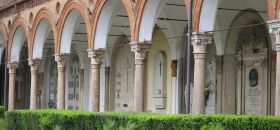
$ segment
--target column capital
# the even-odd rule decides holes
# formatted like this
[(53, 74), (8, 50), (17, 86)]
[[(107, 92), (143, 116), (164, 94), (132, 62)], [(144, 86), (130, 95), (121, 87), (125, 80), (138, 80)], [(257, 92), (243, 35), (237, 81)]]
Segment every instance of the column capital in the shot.
[(151, 47), (151, 43), (144, 42), (142, 43), (130, 43), (131, 47), (131, 51), (135, 53), (135, 64), (144, 64), (144, 61), (146, 56), (146, 52), (148, 52), (149, 51)]
[(55, 54), (54, 57), (55, 55), (55, 60), (57, 63), (58, 69), (63, 68), (64, 68), (66, 64), (69, 60), (70, 58), (70, 54)]
[(101, 48), (103, 49), (99, 49), (93, 50), (95, 49), (90, 49), (86, 50), (88, 51), (88, 57), (91, 58), (91, 65), (99, 65), (103, 62), (100, 60), (104, 57), (105, 49)]
[(33, 70), (37, 71), (39, 68), (39, 66), (42, 60), (40, 59), (29, 59), (28, 62), (29, 66), (30, 64), (31, 70)]
[(208, 45), (212, 44), (213, 34), (211, 33), (206, 33), (194, 32), (192, 38), (192, 43), (194, 51), (192, 52), (195, 54), (204, 54), (206, 53), (207, 45)]
[(16, 69), (18, 68), (18, 63), (13, 63), (15, 62), (11, 63), (13, 62), (7, 64), (7, 66), (8, 70), (9, 68), (9, 73), (16, 73)]

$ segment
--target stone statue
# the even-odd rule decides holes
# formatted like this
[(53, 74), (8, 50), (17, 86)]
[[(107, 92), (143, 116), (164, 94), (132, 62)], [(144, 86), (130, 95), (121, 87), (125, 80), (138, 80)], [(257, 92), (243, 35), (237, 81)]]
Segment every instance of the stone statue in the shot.
[(206, 107), (205, 112), (208, 113), (215, 113), (215, 96), (216, 90), (214, 81), (210, 81), (210, 82), (206, 88), (205, 89), (205, 105)]

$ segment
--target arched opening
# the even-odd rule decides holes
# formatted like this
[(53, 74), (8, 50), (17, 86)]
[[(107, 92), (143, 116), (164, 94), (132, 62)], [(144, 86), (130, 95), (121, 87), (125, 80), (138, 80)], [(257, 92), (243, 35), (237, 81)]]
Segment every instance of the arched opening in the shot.
[(65, 108), (70, 110), (74, 109), (85, 110), (90, 110), (88, 102), (90, 102), (90, 95), (90, 86), (92, 86), (90, 80), (90, 60), (88, 60), (87, 50), (88, 44), (88, 39), (87, 35), (88, 35), (86, 23), (84, 17), (78, 9), (72, 9), (67, 15), (66, 19), (63, 26), (63, 30), (61, 32), (61, 37), (60, 54), (65, 54), (69, 55), (70, 60), (67, 62), (65, 72)]
[[(185, 85), (182, 83), (178, 84), (178, 82), (183, 82), (184, 79), (179, 78), (181, 75), (178, 70), (182, 70), (181, 66), (177, 63), (181, 63), (183, 62), (178, 62), (180, 58), (183, 59), (185, 58), (182, 51), (178, 46), (184, 47), (185, 41), (180, 38), (168, 38), (170, 37), (174, 37), (183, 35), (187, 34), (185, 28), (187, 24), (187, 13), (185, 4), (185, 0), (176, 0), (172, 1), (162, 0), (147, 0), (140, 23), (138, 41), (151, 41), (152, 46), (147, 56), (147, 74), (146, 107), (146, 111), (159, 112), (156, 104), (158, 104), (162, 101), (165, 101), (161, 104), (166, 104), (165, 108), (161, 108), (163, 113), (184, 113), (185, 109), (184, 96)], [(153, 67), (155, 63), (154, 60), (155, 56), (158, 51), (163, 52), (166, 56), (166, 62), (165, 67), (166, 75), (166, 100), (156, 101), (154, 98), (153, 94), (154, 82), (158, 82), (153, 78)], [(186, 12), (184, 13), (177, 13), (179, 12)], [(181, 53), (177, 52), (181, 51)]]
[(16, 97), (15, 108), (20, 109), (28, 109), (30, 105), (30, 93), (31, 87), (30, 89), (31, 83), (31, 74), (30, 67), (28, 64), (28, 48), (27, 43), (24, 43), (22, 47), (20, 52), (19, 63), (18, 68), (16, 74), (17, 72), (16, 83)]
[(11, 54), (11, 62), (18, 63), (18, 67), (16, 71), (15, 91), (15, 108), (18, 109), (27, 109), (29, 108), (30, 98), (30, 84), (31, 80), (30, 77), (31, 77), (30, 68), (28, 64), (28, 46), (26, 38), (25, 30), (21, 27), (18, 27), (15, 32), (12, 43)]
[[(4, 83), (8, 83), (7, 81), (7, 77), (5, 78), (6, 77), (4, 76), (8, 76), (7, 69), (5, 72), (7, 56), (6, 53), (6, 48), (5, 44), (6, 45), (5, 41), (6, 41), (3, 33), (0, 33), (0, 56), (1, 60), (0, 65), (0, 78), (1, 76), (0, 81), (0, 104), (1, 106), (5, 106), (6, 105), (5, 100), (6, 93), (8, 92), (7, 89), (9, 87), (5, 87), (8, 86)], [(6, 79), (6, 81), (4, 80)]]
[(36, 108), (56, 108), (56, 99), (57, 73), (57, 68), (56, 63), (54, 60), (55, 41), (54, 36), (55, 35), (49, 20), (47, 18), (43, 18), (39, 21), (37, 29), (34, 35), (34, 41), (32, 57), (33, 60), (37, 60), (37, 59), (41, 60), (38, 71), (36, 99), (37, 104)]
[[(188, 93), (187, 84), (187, 72), (188, 74), (187, 67), (187, 57), (188, 53), (187, 48), (188, 47), (186, 43), (187, 43), (187, 37), (182, 37), (179, 42), (176, 49), (177, 53), (177, 68), (178, 68), (176, 72), (177, 72), (178, 80), (178, 87), (177, 89), (178, 93), (177, 93), (179, 98), (177, 100), (178, 104), (177, 111), (180, 113), (187, 113), (187, 111), (186, 107), (189, 107), (191, 110), (191, 103), (192, 99), (190, 99), (191, 97), (192, 92), (191, 89)], [(190, 60), (191, 61), (189, 65), (190, 65), (190, 80), (191, 86), (193, 86), (193, 82), (194, 76), (193, 78), (194, 72), (194, 58), (193, 53), (191, 53)], [(187, 34), (187, 32), (188, 30), (186, 26), (183, 34)], [(193, 52), (193, 46), (191, 46), (190, 51), (191, 52)], [(190, 95), (190, 96), (187, 95), (191, 94)], [(185, 105), (188, 104), (190, 105)]]
[[(0, 81), (1, 85), (0, 83), (0, 105), (2, 106), (6, 106), (5, 100), (5, 96), (7, 96), (7, 94), (4, 94), (8, 92), (7, 90), (8, 90), (7, 88), (8, 84), (6, 86), (5, 82), (8, 83), (7, 81), (8, 81), (7, 78), (8, 80), (8, 72), (9, 71), (5, 71), (6, 65), (6, 50), (3, 50), (2, 59), (1, 57), (0, 73), (0, 77), (1, 75)], [(6, 74), (4, 73), (6, 72)], [(7, 76), (6, 78), (5, 77), (6, 76)], [(6, 79), (6, 81), (4, 80)]]
[(104, 56), (101, 72), (101, 102), (100, 106), (102, 111), (133, 111), (134, 105), (133, 99), (134, 95), (134, 58), (133, 51), (132, 53), (129, 45), (131, 36), (129, 20), (128, 19), (128, 15), (124, 6), (121, 0), (108, 0), (105, 4), (101, 12), (97, 26), (95, 38), (95, 42), (94, 49), (102, 48), (106, 48), (105, 57)]
[(68, 109), (73, 110), (79, 110), (80, 106), (80, 73), (80, 63), (79, 58), (77, 54), (72, 54), (69, 62), (68, 77)]
[[(271, 62), (271, 50), (269, 37), (266, 26), (262, 25), (235, 30), (231, 30), (228, 34), (227, 41), (225, 46), (224, 63), (224, 77), (225, 82), (224, 99), (226, 103), (224, 106), (225, 108), (224, 113), (238, 114), (261, 115), (266, 115), (272, 113), (272, 106), (271, 101), (273, 97), (271, 92), (274, 88), (271, 81), (271, 76), (270, 70), (272, 69)], [(231, 27), (243, 26), (260, 23), (264, 22), (262, 18), (257, 13), (253, 12), (245, 12), (238, 14), (231, 24)]]

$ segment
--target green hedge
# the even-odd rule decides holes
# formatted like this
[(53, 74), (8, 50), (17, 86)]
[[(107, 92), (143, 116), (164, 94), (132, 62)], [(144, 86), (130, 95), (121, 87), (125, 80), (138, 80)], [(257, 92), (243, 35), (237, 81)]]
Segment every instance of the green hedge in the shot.
[(0, 106), (0, 119), (3, 118), (4, 118), (4, 114), (5, 110), (4, 106)]
[(17, 111), (6, 112), (5, 117), (7, 124), (10, 130), (50, 130), (54, 129), (69, 130), (88, 130), (103, 129), (106, 122), (111, 121), (115, 123), (114, 129), (118, 129), (123, 126), (125, 126), (130, 123), (135, 124), (136, 129), (147, 130), (176, 130), (195, 129), (199, 129), (204, 126), (213, 124), (216, 125), (221, 125), (223, 129), (242, 130), (250, 130), (254, 129), (263, 130), (269, 130), (280, 129), (280, 118), (275, 117), (263, 116), (246, 116), (224, 115), (167, 115), (163, 114), (143, 113), (110, 113), (112, 112), (104, 113), (94, 113), (78, 111), (54, 110), (15, 110)]

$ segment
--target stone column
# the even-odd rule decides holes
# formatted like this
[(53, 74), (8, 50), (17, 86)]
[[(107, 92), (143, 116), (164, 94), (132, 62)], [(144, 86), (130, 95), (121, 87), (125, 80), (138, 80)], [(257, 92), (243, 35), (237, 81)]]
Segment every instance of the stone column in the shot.
[(151, 46), (151, 44), (149, 43), (132, 43), (131, 46), (131, 50), (134, 52), (135, 56), (135, 71), (134, 88), (134, 111), (140, 112), (144, 111), (144, 97), (145, 79), (145, 62), (146, 54), (150, 48)]
[(30, 100), (30, 109), (33, 110), (31, 109), (36, 109), (37, 103), (37, 96), (38, 80), (38, 71), (41, 60), (35, 59), (37, 60), (29, 60), (29, 64), (31, 68), (30, 67), (31, 73), (31, 85)]
[(194, 56), (194, 63), (195, 61), (194, 68), (194, 80), (193, 97), (192, 114), (202, 114), (204, 113), (205, 101), (204, 89), (205, 87), (205, 65), (206, 51), (207, 45), (211, 44), (212, 42), (212, 36), (211, 34), (199, 33), (194, 33), (192, 39), (192, 43), (194, 51), (193, 50)]
[(273, 33), (275, 35), (276, 41), (275, 45), (276, 49), (275, 47), (277, 53), (276, 70), (276, 80), (275, 97), (275, 116), (280, 116), (280, 25), (276, 25), (276, 27), (272, 27), (272, 29), (270, 29), (270, 33)]
[(14, 110), (15, 102), (15, 82), (16, 74), (16, 70), (18, 67), (18, 63), (9, 63), (8, 62), (7, 67), (9, 70), (9, 89), (8, 104), (8, 111)]
[(89, 49), (88, 52), (88, 56), (91, 60), (91, 69), (92, 87), (91, 91), (92, 97), (91, 97), (92, 99), (90, 104), (91, 108), (91, 111), (95, 112), (99, 112), (100, 110), (100, 72), (101, 60), (103, 56), (105, 51), (104, 49), (100, 49), (96, 50)]
[(68, 54), (62, 54), (60, 55), (55, 55), (55, 59), (57, 63), (58, 78), (57, 93), (57, 109), (65, 109), (65, 66), (68, 61), (70, 57), (70, 55)]

